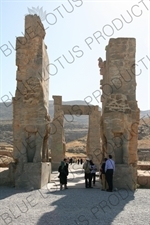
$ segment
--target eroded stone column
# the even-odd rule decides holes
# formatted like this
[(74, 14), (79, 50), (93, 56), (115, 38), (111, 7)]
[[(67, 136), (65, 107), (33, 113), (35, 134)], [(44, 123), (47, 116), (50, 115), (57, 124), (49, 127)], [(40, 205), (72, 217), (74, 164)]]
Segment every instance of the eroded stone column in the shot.
[(49, 62), (46, 47), (44, 43), (45, 31), (42, 23), (37, 15), (27, 15), (25, 18), (25, 33), (24, 37), (18, 37), (16, 43), (16, 56), (17, 74), (16, 78), (17, 82), (17, 86), (15, 96), (13, 99), (13, 126), (14, 146), (14, 150), (13, 154), (16, 161), (15, 186), (20, 187), (28, 187), (39, 188), (48, 183), (50, 168), (50, 164), (48, 163), (48, 142), (50, 131), (49, 101)]
[(58, 166), (59, 166), (61, 161), (64, 159), (65, 155), (65, 148), (64, 131), (64, 113), (62, 109), (62, 96), (53, 96), (54, 102), (54, 117), (52, 122), (52, 126), (51, 137), (52, 137), (51, 144), (51, 148), (52, 166), (52, 170), (58, 170)]
[(89, 126), (87, 140), (87, 145), (86, 149), (87, 151), (87, 155), (90, 159), (94, 160), (93, 161), (97, 166), (97, 168), (99, 168), (102, 158), (102, 153), (100, 143), (100, 119), (101, 113), (102, 112), (98, 111), (98, 106), (95, 106), (91, 112), (90, 111), (89, 118)]
[(103, 145), (103, 151), (105, 156), (112, 155), (115, 161), (116, 165), (116, 170), (114, 178), (114, 186), (120, 188), (126, 188), (135, 189), (136, 187), (137, 177), (136, 173), (137, 167), (137, 146), (138, 134), (139, 112), (136, 99), (135, 60), (136, 40), (133, 38), (119, 38), (115, 39), (111, 38), (109, 42), (108, 46), (106, 46), (106, 61), (103, 61), (100, 57), (99, 60), (100, 74), (104, 76), (100, 83), (102, 91), (102, 113), (101, 126)]

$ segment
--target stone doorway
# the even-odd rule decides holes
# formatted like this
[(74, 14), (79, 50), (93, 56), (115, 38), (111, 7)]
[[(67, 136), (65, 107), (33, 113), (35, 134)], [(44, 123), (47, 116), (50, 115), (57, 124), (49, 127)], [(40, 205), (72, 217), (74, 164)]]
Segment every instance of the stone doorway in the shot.
[(57, 170), (61, 160), (65, 157), (66, 148), (66, 144), (64, 134), (64, 115), (76, 115), (74, 116), (88, 115), (89, 119), (89, 125), (87, 138), (86, 151), (88, 157), (94, 161), (98, 168), (101, 161), (102, 153), (101, 154), (100, 141), (100, 111), (98, 111), (98, 106), (80, 105), (62, 105), (62, 96), (53, 96), (54, 102), (54, 118), (52, 122), (51, 129), (51, 150), (52, 164), (52, 168), (53, 170)]
[(81, 158), (84, 159), (87, 157), (86, 149), (87, 145), (87, 139), (89, 124), (89, 116), (87, 115), (64, 115), (64, 134), (66, 145), (66, 149), (65, 156), (68, 158), (72, 158), (73, 160), (73, 162), (77, 162), (78, 159), (81, 160)]

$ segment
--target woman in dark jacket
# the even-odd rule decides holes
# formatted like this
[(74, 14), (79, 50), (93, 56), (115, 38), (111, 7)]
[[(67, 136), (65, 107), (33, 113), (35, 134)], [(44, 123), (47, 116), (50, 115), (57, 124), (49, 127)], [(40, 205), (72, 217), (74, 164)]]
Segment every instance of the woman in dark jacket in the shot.
[(58, 171), (60, 174), (59, 173), (60, 185), (60, 190), (62, 190), (62, 186), (64, 185), (64, 189), (68, 189), (67, 184), (68, 169), (68, 167), (64, 161), (61, 161), (61, 163), (58, 169)]

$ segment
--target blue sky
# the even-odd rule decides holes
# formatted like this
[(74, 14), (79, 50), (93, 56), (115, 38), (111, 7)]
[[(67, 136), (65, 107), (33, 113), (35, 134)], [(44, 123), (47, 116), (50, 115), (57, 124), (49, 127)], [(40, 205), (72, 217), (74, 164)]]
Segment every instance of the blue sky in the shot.
[[(149, 37), (150, 31), (149, 27), (150, 1), (146, 0), (140, 1), (84, 1), (78, 0), (56, 1), (1, 1), (0, 10), (1, 10), (0, 25), (1, 32), (0, 39), (0, 56), (1, 62), (0, 85), (0, 102), (5, 101), (15, 95), (16, 83), (16, 72), (17, 68), (15, 64), (16, 51), (15, 50), (16, 37), (23, 36), (24, 30), (24, 21), (25, 15), (29, 14), (28, 8), (34, 10), (42, 7), (46, 14), (42, 21), (46, 30), (45, 44), (47, 45), (48, 49), (49, 60), (51, 64), (50, 68), (49, 91), (49, 99), (52, 99), (52, 95), (62, 95), (63, 101), (76, 100), (85, 100), (89, 101), (93, 104), (101, 106), (100, 97), (95, 98), (92, 94), (99, 95), (100, 87), (99, 83), (102, 78), (99, 74), (98, 61), (99, 56), (105, 59), (105, 48), (110, 38), (125, 37), (132, 37), (136, 38), (136, 52), (137, 74), (141, 68), (142, 73), (136, 77), (137, 85), (137, 99), (140, 110), (150, 109), (150, 81), (149, 74), (150, 54)], [(72, 63), (68, 63), (65, 59), (72, 60), (69, 50), (73, 54), (74, 58)], [(105, 38), (95, 39), (101, 32)], [(72, 49), (80, 51), (75, 54)], [(130, 19), (128, 12), (133, 16)], [(57, 67), (57, 73), (53, 75), (56, 71)], [(123, 20), (128, 20), (128, 23)], [(61, 63), (58, 62), (58, 58)]]

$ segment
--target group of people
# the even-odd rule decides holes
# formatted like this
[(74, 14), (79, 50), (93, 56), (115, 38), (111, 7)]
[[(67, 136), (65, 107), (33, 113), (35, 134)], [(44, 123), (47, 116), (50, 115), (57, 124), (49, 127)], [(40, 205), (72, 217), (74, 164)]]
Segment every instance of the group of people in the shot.
[(83, 160), (82, 158), (77, 160), (78, 165), (81, 164), (82, 166)]
[[(113, 174), (115, 170), (115, 165), (114, 160), (113, 160), (111, 155), (109, 155), (108, 159), (106, 158), (104, 158), (104, 162), (103, 162), (101, 167), (100, 170), (101, 173), (100, 176), (102, 184), (102, 190), (105, 191), (105, 190), (111, 192), (113, 191)], [(97, 168), (93, 161), (88, 158), (87, 158), (83, 165), (85, 182), (85, 188), (93, 188), (92, 185), (95, 186), (96, 176)], [(64, 184), (64, 189), (68, 189), (67, 184), (67, 177), (69, 173), (68, 170), (69, 161), (65, 157), (63, 161), (61, 161), (59, 168), (58, 168), (60, 184), (60, 190), (62, 190)]]
[[(102, 191), (106, 191), (111, 192), (113, 191), (113, 174), (115, 170), (115, 164), (113, 158), (112, 160), (112, 155), (109, 155), (108, 159), (106, 158), (104, 158), (104, 162), (103, 162), (100, 170), (101, 174), (100, 175), (102, 186)], [(93, 187), (95, 184), (96, 172), (97, 170), (96, 165), (88, 158), (87, 158), (85, 163), (83, 164), (83, 168), (85, 172), (85, 188), (92, 188), (92, 178), (93, 180)]]
[(70, 157), (69, 162), (72, 166), (73, 161), (74, 162), (77, 162), (78, 166), (80, 163), (82, 166), (83, 161), (82, 157), (81, 159), (77, 159), (76, 161), (73, 160), (75, 159), (71, 158)]
[(95, 186), (96, 174), (97, 168), (95, 164), (94, 165), (93, 161), (88, 158), (87, 158), (84, 164), (83, 163), (83, 167), (85, 174), (85, 188), (92, 188), (92, 182), (94, 187)]

